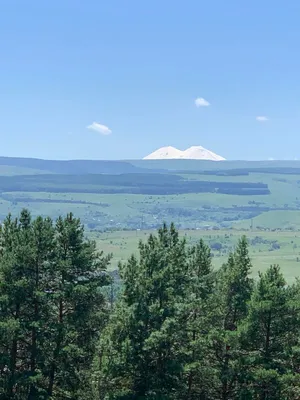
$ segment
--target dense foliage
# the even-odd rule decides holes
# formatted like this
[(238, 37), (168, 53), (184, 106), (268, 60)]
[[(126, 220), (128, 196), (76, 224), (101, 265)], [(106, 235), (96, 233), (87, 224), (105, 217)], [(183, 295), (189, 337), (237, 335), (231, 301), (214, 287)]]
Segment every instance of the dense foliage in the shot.
[(18, 220), (13, 220), (10, 216), (5, 220), (0, 233), (0, 399), (35, 399), (164, 400), (235, 400), (295, 400), (300, 398), (300, 282), (288, 286), (278, 266), (271, 266), (255, 280), (251, 276), (251, 262), (246, 238), (242, 237), (235, 249), (221, 269), (214, 271), (209, 247), (201, 240), (193, 247), (180, 238), (174, 225), (161, 227), (156, 235), (151, 234), (146, 241), (139, 244), (139, 256), (131, 258), (119, 268), (123, 286), (115, 302), (109, 295), (111, 282), (106, 271), (110, 257), (97, 252), (94, 243), (87, 240), (79, 220), (70, 215), (53, 223), (50, 219), (37, 218), (33, 220), (25, 209)]
[(89, 383), (89, 372), (99, 331), (103, 327), (106, 316), (104, 298), (99, 289), (107, 283), (107, 277), (104, 273), (109, 259), (96, 251), (95, 244), (84, 239), (84, 232), (79, 220), (70, 214), (65, 219), (59, 218), (54, 225), (50, 219), (38, 218), (32, 222), (29, 212), (24, 210), (19, 219), (13, 220), (10, 216), (4, 221), (0, 234), (0, 399), (44, 399), (48, 398), (63, 399), (79, 399)]

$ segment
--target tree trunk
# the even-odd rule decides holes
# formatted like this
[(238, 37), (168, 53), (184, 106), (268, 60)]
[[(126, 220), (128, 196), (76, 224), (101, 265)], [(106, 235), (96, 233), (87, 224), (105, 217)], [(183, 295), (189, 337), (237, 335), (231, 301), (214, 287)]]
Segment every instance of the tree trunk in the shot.
[[(13, 398), (14, 396), (15, 383), (16, 373), (17, 351), (18, 353), (18, 342), (16, 338), (14, 338), (12, 343), (10, 355), (10, 363), (9, 367), (10, 371), (10, 378), (8, 384), (8, 398)], [(18, 320), (20, 315), (20, 304), (16, 304), (16, 308), (15, 317), (14, 315), (15, 320)]]
[[(36, 370), (37, 350), (37, 329), (35, 325), (32, 327), (31, 338), (32, 344), (31, 348), (31, 352), (30, 369), (32, 376), (34, 375)], [(39, 319), (39, 308), (38, 299), (36, 295), (35, 294), (34, 303), (34, 323), (36, 323)], [(29, 390), (28, 400), (34, 400), (36, 397), (36, 388), (34, 383), (33, 382), (30, 386), (30, 392)], [(35, 271), (35, 289), (38, 290), (39, 288), (39, 265), (37, 261)]]
[(56, 345), (53, 355), (53, 360), (51, 364), (51, 367), (49, 377), (48, 394), (50, 398), (53, 394), (53, 390), (55, 378), (56, 366), (57, 360), (59, 356), (61, 345), (63, 337), (62, 328), (63, 330), (63, 302), (61, 298), (59, 306), (59, 331), (57, 336)]
[(228, 400), (228, 379), (227, 374), (228, 374), (229, 356), (227, 352), (226, 351), (225, 358), (225, 359), (223, 371), (223, 376), (225, 370), (225, 378), (223, 379), (222, 388), (222, 400)]
[[(189, 373), (188, 382), (188, 386), (187, 399), (189, 400), (192, 398), (192, 394), (193, 382), (194, 374), (192, 371)], [(196, 338), (196, 334), (195, 330), (193, 330), (192, 339), (193, 343), (195, 342)], [(195, 359), (195, 351), (193, 348), (192, 357), (192, 361), (196, 360)], [(196, 317), (196, 316), (195, 312), (193, 316), (193, 321), (195, 321)]]

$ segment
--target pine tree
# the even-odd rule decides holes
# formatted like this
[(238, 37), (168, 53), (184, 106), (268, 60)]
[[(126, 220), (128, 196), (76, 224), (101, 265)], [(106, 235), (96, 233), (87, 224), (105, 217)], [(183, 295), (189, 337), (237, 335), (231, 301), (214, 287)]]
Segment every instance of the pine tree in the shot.
[(253, 288), (253, 281), (250, 277), (250, 274), (252, 265), (250, 260), (247, 241), (244, 235), (238, 243), (234, 253), (230, 254), (227, 262), (221, 269), (218, 274), (217, 281), (216, 302), (220, 305), (215, 309), (216, 325), (210, 334), (211, 340), (211, 345), (214, 350), (214, 360), (218, 373), (220, 384), (216, 386), (215, 397), (219, 397), (223, 400), (231, 399), (235, 392), (238, 381), (239, 365), (238, 367), (239, 355), (239, 346), (237, 330), (239, 325), (247, 314), (247, 305), (250, 299)]
[(283, 392), (286, 388), (285, 381), (293, 382), (290, 361), (293, 348), (298, 342), (299, 328), (299, 303), (295, 301), (294, 292), (293, 288), (286, 287), (286, 283), (284, 278), (277, 265), (272, 265), (265, 273), (260, 274), (259, 281), (256, 286), (249, 307), (249, 313), (244, 323), (241, 328), (241, 338), (243, 349), (248, 353), (246, 358), (248, 374), (248, 391), (252, 392), (254, 397), (263, 400), (273, 399), (273, 400), (285, 398)]
[(39, 218), (32, 223), (29, 211), (23, 210), (18, 220), (12, 221), (10, 216), (5, 220), (1, 235), (1, 286), (0, 290), (1, 296), (0, 306), (2, 313), (2, 327), (10, 330), (10, 338), (3, 349), (3, 354), (6, 354), (6, 361), (1, 365), (5, 370), (3, 386), (3, 398), (19, 398), (37, 399), (42, 398), (45, 393), (41, 388), (44, 377), (42, 371), (45, 345), (47, 334), (47, 324), (50, 308), (47, 302), (47, 295), (45, 291), (48, 280), (47, 268), (44, 268), (44, 264), (53, 250), (52, 240), (53, 236), (52, 222), (48, 219)]
[(105, 300), (101, 292), (100, 288), (108, 283), (108, 278), (105, 272), (110, 259), (110, 257), (96, 251), (96, 243), (85, 240), (83, 227), (78, 219), (69, 214), (65, 219), (58, 218), (55, 228), (55, 261), (53, 266), (51, 284), (48, 289), (52, 299), (54, 314), (52, 320), (51, 348), (53, 349), (49, 355), (47, 367), (48, 382), (47, 391), (49, 397), (53, 396), (57, 399), (64, 399), (68, 397), (79, 399), (81, 394), (89, 384), (89, 373), (99, 332), (103, 328), (105, 319)]
[(29, 211), (23, 210), (19, 219), (13, 220), (10, 215), (5, 221), (0, 233), (0, 388), (0, 399), (40, 400), (48, 398), (63, 399), (69, 396), (74, 399), (80, 398), (81, 394), (90, 384), (87, 378), (94, 353), (95, 346), (104, 322), (105, 301), (100, 291), (101, 286), (107, 283), (107, 276), (104, 272), (110, 258), (96, 251), (95, 243), (85, 240), (83, 228), (78, 220), (71, 215), (64, 219), (60, 218), (55, 227), (50, 219), (39, 217), (32, 222)]
[(222, 277), (224, 281), (222, 284), (224, 290), (223, 292), (225, 304), (225, 310), (226, 310), (224, 322), (224, 328), (227, 330), (235, 331), (239, 322), (247, 315), (247, 304), (250, 299), (253, 285), (253, 281), (250, 277), (250, 274), (252, 266), (249, 254), (247, 238), (244, 235), (239, 241), (234, 253), (229, 256), (228, 262), (224, 269)]
[[(39, 389), (44, 383), (45, 377), (43, 373), (43, 368), (46, 355), (47, 341), (49, 334), (48, 324), (51, 313), (51, 307), (47, 290), (49, 280), (51, 272), (54, 247), (54, 231), (52, 221), (48, 218), (44, 219), (39, 216), (32, 224), (32, 230), (33, 240), (32, 245), (34, 250), (32, 263), (30, 279), (32, 283), (32, 295), (27, 299), (30, 303), (30, 320), (32, 321), (29, 327), (31, 332), (30, 335), (30, 364), (29, 368), (31, 380), (28, 399), (33, 400), (43, 396), (41, 395), (46, 392)], [(41, 380), (43, 384), (39, 384)]]
[[(139, 246), (140, 256), (138, 260), (133, 257), (120, 269), (124, 285), (124, 292), (107, 329), (107, 338), (100, 350), (101, 356), (99, 362), (102, 366), (102, 378), (99, 384), (101, 393), (99, 398), (105, 398), (104, 385), (108, 398), (123, 399), (172, 399), (176, 397), (183, 383), (184, 350), (182, 346), (182, 328), (179, 323), (185, 297), (188, 278), (188, 267), (185, 241), (179, 239), (178, 233), (172, 224), (169, 229), (165, 224), (158, 232), (158, 236), (150, 235), (146, 243), (141, 242)], [(112, 387), (107, 387), (106, 382), (112, 382)]]
[(185, 378), (187, 380), (185, 393), (179, 398), (194, 399), (206, 399), (210, 390), (211, 385), (214, 378), (213, 375), (214, 371), (210, 368), (210, 354), (207, 340), (208, 334), (213, 325), (213, 319), (214, 307), (212, 295), (215, 284), (215, 275), (212, 269), (212, 264), (210, 248), (201, 239), (197, 245), (192, 247), (189, 253), (188, 267), (188, 274), (190, 279), (188, 286), (185, 307), (187, 318), (182, 321), (182, 329), (186, 329), (187, 333), (186, 342), (184, 345), (186, 349)]
[(19, 318), (21, 305), (23, 298), (23, 287), (17, 284), (22, 280), (22, 271), (13, 268), (14, 264), (13, 251), (16, 242), (18, 227), (18, 220), (13, 220), (10, 214), (4, 221), (0, 236), (1, 242), (0, 287), (0, 344), (1, 348), (0, 355), (0, 368), (1, 372), (0, 377), (1, 381), (0, 388), (1, 399), (8, 399), (13, 398), (14, 391), (18, 377), (17, 354), (17, 349), (18, 345), (17, 336), (19, 336), (20, 326)]

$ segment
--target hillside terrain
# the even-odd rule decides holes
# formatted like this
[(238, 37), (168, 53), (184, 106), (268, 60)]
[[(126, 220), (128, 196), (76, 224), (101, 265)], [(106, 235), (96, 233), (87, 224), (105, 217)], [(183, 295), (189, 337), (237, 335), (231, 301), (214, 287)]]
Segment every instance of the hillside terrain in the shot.
[[(263, 232), (255, 230), (247, 232), (250, 255), (254, 267), (252, 273), (256, 279), (259, 271), (265, 271), (271, 264), (279, 264), (287, 280), (291, 282), (299, 275), (300, 261), (300, 234), (293, 232)], [(114, 256), (111, 262), (110, 269), (115, 270), (120, 262), (124, 262), (133, 254), (137, 255), (139, 241), (145, 239), (150, 232), (149, 231), (134, 231), (92, 232), (91, 237), (96, 240), (99, 247), (107, 253), (113, 253)], [(201, 237), (210, 247), (213, 255), (212, 262), (214, 268), (219, 269), (226, 260), (230, 252), (233, 251), (241, 235), (241, 231), (233, 230), (203, 231), (204, 230), (180, 230), (180, 236), (185, 238), (191, 244), (196, 244)]]
[(269, 162), (221, 161), (217, 163), (211, 161), (191, 160), (96, 161), (83, 160), (61, 161), (1, 157), (0, 162), (0, 215), (1, 221), (9, 211), (16, 216), (22, 208), (28, 207), (34, 215), (49, 215), (53, 218), (68, 211), (72, 211), (78, 215), (89, 230), (101, 231), (115, 229), (153, 229), (159, 227), (162, 221), (170, 222), (174, 220), (180, 229), (228, 229), (232, 228), (242, 230), (256, 229), (265, 230), (271, 229), (296, 230), (300, 228), (299, 212), (300, 208), (300, 163), (296, 161)]

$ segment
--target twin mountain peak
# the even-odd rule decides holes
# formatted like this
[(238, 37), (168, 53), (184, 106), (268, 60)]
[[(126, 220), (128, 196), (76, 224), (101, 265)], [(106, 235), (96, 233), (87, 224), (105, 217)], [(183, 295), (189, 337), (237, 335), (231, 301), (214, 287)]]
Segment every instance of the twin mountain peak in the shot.
[(218, 155), (211, 151), (206, 149), (201, 146), (193, 146), (183, 151), (171, 146), (165, 146), (167, 147), (162, 147), (158, 149), (152, 153), (142, 159), (148, 160), (167, 159), (179, 159), (202, 160), (206, 160), (219, 161), (226, 160), (222, 156)]

